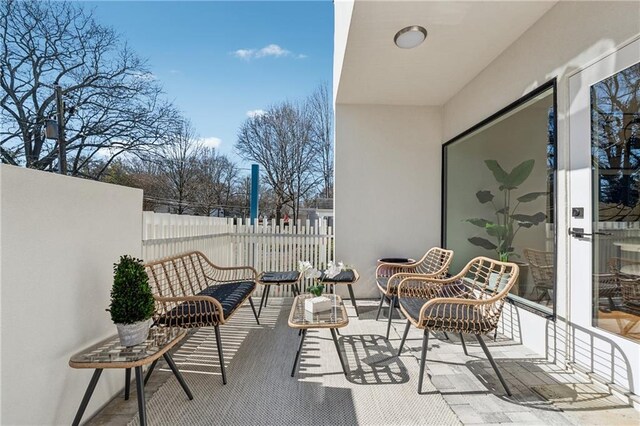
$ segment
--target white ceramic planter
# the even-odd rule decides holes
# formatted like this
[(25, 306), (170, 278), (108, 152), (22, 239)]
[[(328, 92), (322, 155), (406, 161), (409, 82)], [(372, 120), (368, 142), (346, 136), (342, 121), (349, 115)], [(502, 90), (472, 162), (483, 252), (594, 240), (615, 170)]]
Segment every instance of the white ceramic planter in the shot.
[(152, 319), (148, 319), (132, 324), (116, 324), (120, 341), (123, 346), (134, 346), (145, 341), (147, 338)]

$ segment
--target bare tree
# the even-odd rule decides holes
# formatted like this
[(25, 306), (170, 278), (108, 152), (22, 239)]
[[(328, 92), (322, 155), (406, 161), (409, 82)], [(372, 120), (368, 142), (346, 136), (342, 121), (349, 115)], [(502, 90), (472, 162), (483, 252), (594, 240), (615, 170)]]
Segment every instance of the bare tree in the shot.
[(5, 163), (52, 171), (57, 165), (57, 144), (43, 137), (44, 122), (55, 114), (54, 84), (61, 85), (65, 105), (64, 112), (66, 140), (65, 154), (71, 175), (81, 175), (83, 170), (91, 170), (98, 179), (117, 157), (126, 152), (143, 153), (162, 142), (162, 138), (175, 124), (177, 113), (171, 105), (161, 99), (161, 90), (145, 63), (124, 44), (113, 30), (97, 23), (91, 13), (74, 3), (54, 1), (27, 1), (0, 0), (0, 133), (0, 159)]
[(211, 216), (214, 215), (225, 216), (232, 198), (234, 188), (238, 178), (238, 169), (235, 163), (231, 162), (226, 156), (217, 154), (214, 148), (203, 149), (197, 161), (197, 174), (196, 189), (193, 197), (195, 213), (199, 215)]
[(188, 120), (183, 120), (178, 127), (168, 138), (158, 158), (161, 169), (167, 180), (168, 186), (168, 195), (175, 203), (172, 210), (178, 214), (185, 214), (193, 200), (197, 185), (199, 164), (198, 160), (202, 147), (196, 135), (192, 125)]
[(283, 206), (290, 204), (293, 209), (293, 219), (297, 218), (301, 200), (306, 196), (317, 186), (318, 178), (314, 174), (313, 162), (314, 158), (314, 148), (310, 138), (311, 126), (309, 111), (304, 105), (296, 105), (288, 102), (284, 102), (269, 108), (265, 114), (248, 118), (240, 129), (236, 146), (237, 153), (245, 159), (256, 162), (262, 166), (264, 181), (273, 192), (275, 197), (275, 211), (276, 217), (279, 221)]
[(333, 198), (334, 153), (333, 146), (333, 111), (329, 88), (327, 84), (321, 84), (309, 98), (307, 102), (311, 110), (312, 128), (311, 136), (316, 150), (316, 166), (322, 177), (323, 183), (321, 194), (322, 198)]
[(166, 196), (168, 184), (167, 179), (160, 168), (157, 161), (142, 160), (136, 157), (125, 157), (114, 160), (106, 170), (102, 177), (102, 181), (114, 184), (138, 188), (144, 190), (143, 210), (148, 211), (155, 211), (159, 206), (167, 204)]

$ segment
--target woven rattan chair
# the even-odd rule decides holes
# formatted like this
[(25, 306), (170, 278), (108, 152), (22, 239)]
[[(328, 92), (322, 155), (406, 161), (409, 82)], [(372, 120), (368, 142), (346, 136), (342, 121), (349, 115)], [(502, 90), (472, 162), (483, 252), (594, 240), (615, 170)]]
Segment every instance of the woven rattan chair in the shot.
[[(258, 324), (259, 320), (251, 296), (256, 286), (258, 274), (254, 268), (246, 266), (238, 267), (221, 267), (214, 265), (202, 252), (191, 252), (145, 264), (145, 268), (149, 277), (149, 281), (156, 303), (156, 311), (154, 315), (154, 325), (173, 326), (188, 328), (205, 327), (214, 327), (223, 383), (226, 384), (225, 366), (219, 326), (224, 325), (241, 305), (248, 299)], [(153, 371), (154, 363), (148, 371)]]
[(388, 313), (388, 320), (386, 336), (388, 340), (390, 331), (392, 315), (392, 309), (397, 306), (397, 286), (405, 277), (416, 275), (422, 275), (429, 278), (444, 278), (447, 274), (451, 262), (453, 257), (453, 251), (437, 247), (433, 247), (419, 260), (413, 263), (401, 264), (380, 262), (376, 270), (376, 283), (381, 293), (379, 306), (376, 317), (378, 321), (384, 300), (387, 300), (389, 304)]
[(539, 251), (534, 249), (526, 248), (523, 250), (523, 254), (529, 265), (534, 283), (534, 287), (533, 292), (537, 292), (537, 298), (534, 300), (539, 303), (546, 297), (551, 302), (553, 299), (550, 293), (554, 287), (555, 254), (552, 252)]
[[(496, 330), (506, 297), (517, 279), (520, 269), (515, 263), (501, 262), (484, 257), (477, 257), (469, 262), (461, 272), (453, 277), (444, 279), (428, 278), (418, 276), (408, 277), (402, 280), (398, 287), (398, 297), (400, 309), (408, 320), (398, 352), (399, 356), (411, 325), (424, 330), (419, 379), (418, 392), (421, 393), (429, 335), (429, 331), (440, 331), (474, 335), (478, 341), (508, 395), (512, 395), (488, 349), (481, 335)], [(462, 338), (463, 347), (466, 354), (466, 347)]]

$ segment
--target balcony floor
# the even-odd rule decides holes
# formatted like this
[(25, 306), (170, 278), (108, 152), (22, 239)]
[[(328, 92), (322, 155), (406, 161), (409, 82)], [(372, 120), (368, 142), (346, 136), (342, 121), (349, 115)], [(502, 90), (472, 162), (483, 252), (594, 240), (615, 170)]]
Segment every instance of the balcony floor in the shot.
[[(389, 341), (385, 340), (386, 318), (375, 321), (377, 301), (362, 301), (361, 318), (357, 319), (349, 304), (350, 324), (341, 330), (340, 343), (349, 366), (349, 377), (344, 377), (329, 330), (311, 330), (307, 336), (296, 378), (289, 377), (298, 342), (297, 332), (286, 325), (292, 299), (273, 298), (261, 315), (261, 326), (256, 325), (249, 306), (241, 308), (228, 325), (221, 327), (227, 371), (227, 386), (222, 385), (213, 329), (202, 329), (195, 332), (174, 352), (173, 357), (194, 394), (194, 401), (189, 401), (170, 372), (164, 367), (154, 373), (146, 388), (148, 424), (301, 425), (350, 424), (492, 424), (503, 423), (556, 425), (571, 424), (640, 424), (640, 413), (608, 393), (605, 387), (553, 364), (514, 341), (498, 336), (497, 342), (486, 340), (513, 392), (513, 397), (507, 397), (477, 342), (470, 337), (466, 339), (470, 356), (465, 356), (458, 337), (451, 336), (449, 341), (440, 333), (430, 338), (423, 394), (417, 394), (418, 365), (422, 338), (422, 332), (412, 327), (402, 357), (395, 356), (406, 321), (395, 315)], [(92, 425), (113, 424), (138, 424), (136, 395), (134, 391), (128, 402), (119, 395), (87, 423)]]

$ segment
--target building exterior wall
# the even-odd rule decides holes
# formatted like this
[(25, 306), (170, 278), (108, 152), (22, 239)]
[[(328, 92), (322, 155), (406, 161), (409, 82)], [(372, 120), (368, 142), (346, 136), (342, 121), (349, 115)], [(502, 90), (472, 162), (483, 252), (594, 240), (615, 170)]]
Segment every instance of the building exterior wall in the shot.
[[(1, 291), (0, 310), (2, 328), (0, 368), (1, 396), (1, 424), (70, 424), (92, 375), (93, 370), (73, 370), (68, 365), (69, 356), (116, 332), (107, 311), (113, 273), (113, 265), (123, 253), (141, 257), (142, 221), (142, 190), (133, 189), (0, 164), (0, 287)], [(122, 369), (104, 372), (85, 414), (85, 420), (113, 397), (124, 385)]]
[(336, 105), (336, 118), (335, 175), (337, 184), (335, 190), (335, 231), (337, 236), (335, 250), (337, 260), (356, 267), (362, 277), (354, 289), (358, 297), (378, 297), (379, 292), (375, 286), (376, 259), (384, 257), (420, 257), (431, 247), (440, 243), (441, 114), (439, 108), (401, 106)]
[[(514, 316), (518, 321), (508, 327), (520, 327), (522, 343), (553, 359), (564, 360), (568, 349), (567, 361), (574, 362), (576, 352), (591, 353), (591, 361), (600, 354), (617, 354), (608, 361), (603, 359), (599, 374), (610, 378), (623, 388), (632, 390), (637, 394), (640, 387), (640, 350), (637, 345), (613, 335), (593, 329), (583, 330), (584, 325), (564, 323), (568, 314), (567, 301), (573, 291), (584, 291), (584, 287), (571, 289), (568, 267), (570, 253), (568, 244), (569, 196), (567, 189), (569, 148), (569, 77), (640, 34), (640, 2), (560, 2), (537, 22), (458, 93), (444, 105), (443, 118), (444, 142), (507, 105), (538, 86), (554, 77), (558, 79), (557, 92), (558, 139), (557, 212), (558, 257), (557, 274), (557, 310), (558, 320), (554, 322), (521, 310)], [(592, 336), (592, 341), (571, 337), (586, 332)], [(593, 365), (577, 365), (590, 371)], [(628, 362), (615, 362), (616, 357)], [(584, 306), (584, 310), (591, 310), (591, 306)], [(621, 352), (620, 347), (628, 348)]]
[(334, 0), (334, 14), (335, 18), (334, 27), (334, 53), (333, 76), (333, 80), (336, 84), (333, 85), (333, 98), (335, 100), (340, 86), (336, 83), (339, 82), (347, 43), (350, 24), (354, 6), (356, 0)]
[[(569, 220), (568, 189), (569, 127), (569, 77), (628, 42), (640, 36), (640, 2), (559, 2), (442, 106), (442, 121), (436, 122), (437, 106), (419, 113), (421, 107), (395, 107), (367, 105), (336, 105), (336, 257), (353, 264), (364, 271), (359, 296), (373, 295), (373, 263), (381, 256), (416, 256), (426, 248), (439, 243), (440, 223), (440, 147), (433, 147), (435, 134), (441, 131), (442, 144), (548, 81), (557, 77), (558, 156), (557, 201), (558, 268), (557, 273), (557, 320), (551, 320), (511, 305), (507, 307), (500, 329), (555, 362), (573, 362), (577, 352), (590, 354), (591, 364), (600, 363), (600, 375), (637, 395), (640, 388), (640, 349), (638, 345), (588, 326), (566, 322), (571, 291), (585, 291), (579, 288), (571, 289), (567, 266), (570, 259), (569, 242), (567, 235)], [(336, 7), (336, 33), (347, 35), (351, 15)], [(400, 111), (410, 111), (414, 114), (428, 116), (431, 120), (405, 121), (399, 126)], [(341, 66), (345, 49), (336, 49), (336, 67)], [(423, 159), (427, 159), (426, 167), (414, 167)], [(340, 72), (334, 72), (336, 87), (339, 83)], [(381, 196), (378, 187), (390, 189)], [(592, 366), (582, 363), (579, 367), (590, 370)], [(398, 147), (404, 151), (412, 155), (400, 155)], [(433, 103), (424, 99), (425, 106)]]

